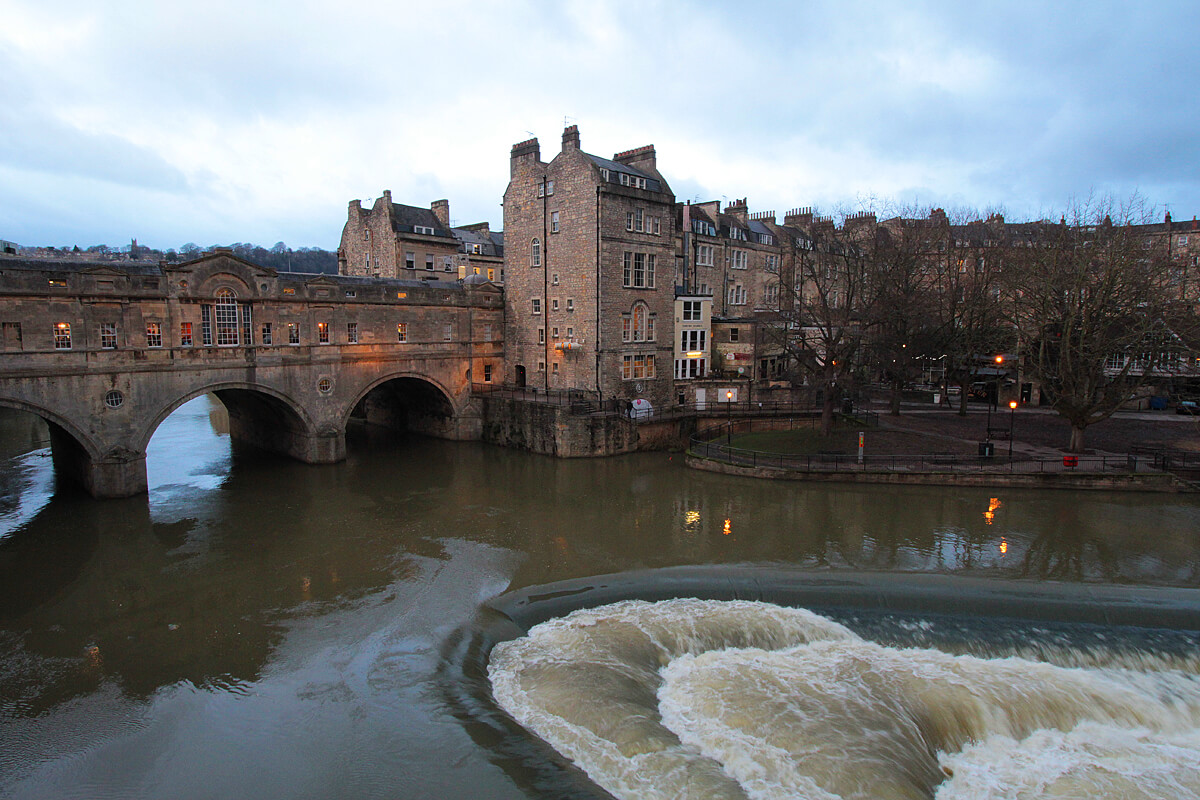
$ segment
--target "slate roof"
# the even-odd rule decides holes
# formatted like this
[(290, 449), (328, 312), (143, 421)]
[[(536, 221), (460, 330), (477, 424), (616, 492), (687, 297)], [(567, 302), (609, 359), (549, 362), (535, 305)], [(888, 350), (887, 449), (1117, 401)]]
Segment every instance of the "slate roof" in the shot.
[(643, 178), (646, 182), (647, 190), (658, 192), (663, 191), (661, 183), (657, 177), (638, 168), (590, 154), (584, 153), (598, 168), (609, 170), (609, 182), (620, 183), (616, 175), (622, 173)]
[(82, 273), (109, 270), (130, 275), (147, 275), (162, 276), (162, 270), (158, 262), (153, 260), (89, 260), (46, 258), (31, 258), (19, 256), (0, 255), (0, 271), (15, 270)]
[(398, 233), (413, 233), (414, 226), (420, 226), (434, 229), (434, 235), (447, 238), (454, 238), (453, 234), (443, 226), (434, 214), (431, 209), (408, 206), (403, 204), (392, 203), (393, 215), (392, 221), (393, 229)]
[(501, 243), (498, 247), (495, 239), (498, 234), (492, 234), (486, 235), (480, 231), (461, 228), (455, 228), (451, 231), (459, 241), (463, 252), (473, 252), (473, 245), (481, 245), (481, 255), (498, 257), (502, 257), (503, 253), (502, 238)]

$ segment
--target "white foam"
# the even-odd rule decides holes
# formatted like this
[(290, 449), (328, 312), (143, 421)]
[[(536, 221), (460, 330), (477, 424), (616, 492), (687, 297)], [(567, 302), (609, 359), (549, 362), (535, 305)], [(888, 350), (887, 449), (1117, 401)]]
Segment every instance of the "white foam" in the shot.
[(925, 649), (899, 649), (864, 641), (839, 624), (806, 611), (756, 603), (685, 600), (653, 603), (634, 601), (578, 612), (533, 628), (528, 637), (496, 647), (490, 669), (496, 698), (513, 716), (582, 767), (598, 784), (619, 797), (918, 798), (1055, 797), (1200, 797), (1200, 682), (1194, 673), (1165, 669), (1149, 672), (1118, 668), (1069, 668), (1018, 658), (985, 659)]

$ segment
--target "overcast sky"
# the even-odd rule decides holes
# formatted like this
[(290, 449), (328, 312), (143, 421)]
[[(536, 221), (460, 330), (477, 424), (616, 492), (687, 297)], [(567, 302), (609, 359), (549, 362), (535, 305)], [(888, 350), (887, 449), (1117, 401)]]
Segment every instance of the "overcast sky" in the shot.
[(336, 248), (350, 199), (370, 200), (390, 188), (395, 201), (417, 206), (448, 197), (455, 224), (487, 221), (499, 229), (511, 144), (537, 135), (546, 161), (558, 152), (564, 120), (580, 125), (583, 149), (602, 156), (653, 142), (661, 170), (680, 200), (748, 198), (752, 212), (812, 205), (825, 212), (900, 204), (1006, 210), (1010, 219), (1040, 218), (1089, 193), (1139, 194), (1180, 220), (1200, 213), (1200, 104), (1192, 85), (1200, 71), (1197, 2), (965, 3), (570, 2), (350, 2), (234, 0), (0, 0), (0, 238), (28, 245), (146, 244), (161, 248), (246, 242)]

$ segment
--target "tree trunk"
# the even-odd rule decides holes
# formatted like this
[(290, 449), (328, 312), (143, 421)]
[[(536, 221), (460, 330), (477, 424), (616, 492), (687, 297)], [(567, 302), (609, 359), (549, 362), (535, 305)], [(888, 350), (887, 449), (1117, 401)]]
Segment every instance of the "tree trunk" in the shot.
[(964, 381), (960, 386), (960, 396), (958, 416), (967, 416), (967, 406), (970, 386), (969, 381)]
[(902, 383), (899, 381), (893, 381), (891, 389), (890, 404), (889, 412), (891, 416), (899, 416), (901, 407)]
[(1080, 426), (1072, 423), (1070, 441), (1068, 451), (1072, 453), (1083, 453), (1085, 448), (1085, 432), (1086, 426)]
[(833, 390), (827, 387), (824, 393), (821, 417), (821, 436), (826, 437), (832, 435), (834, 424), (834, 410), (837, 399)]

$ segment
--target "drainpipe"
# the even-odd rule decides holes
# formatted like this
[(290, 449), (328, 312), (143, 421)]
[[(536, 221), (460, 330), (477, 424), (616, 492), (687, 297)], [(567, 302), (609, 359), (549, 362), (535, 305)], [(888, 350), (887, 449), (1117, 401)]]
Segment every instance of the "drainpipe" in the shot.
[(544, 367), (543, 374), (544, 390), (548, 396), (551, 364), (550, 352), (551, 352), (549, 317), (551, 304), (548, 295), (549, 249), (547, 210), (548, 204), (546, 175), (542, 176), (543, 233), (541, 252), (542, 256), (543, 282), (542, 308), (543, 314), (543, 347)]
[(596, 187), (595, 228), (596, 251), (595, 300), (595, 323), (596, 327), (595, 346), (595, 364), (596, 388), (601, 407), (603, 410), (603, 397), (601, 379), (602, 338), (601, 301), (601, 212), (602, 186), (598, 183)]

